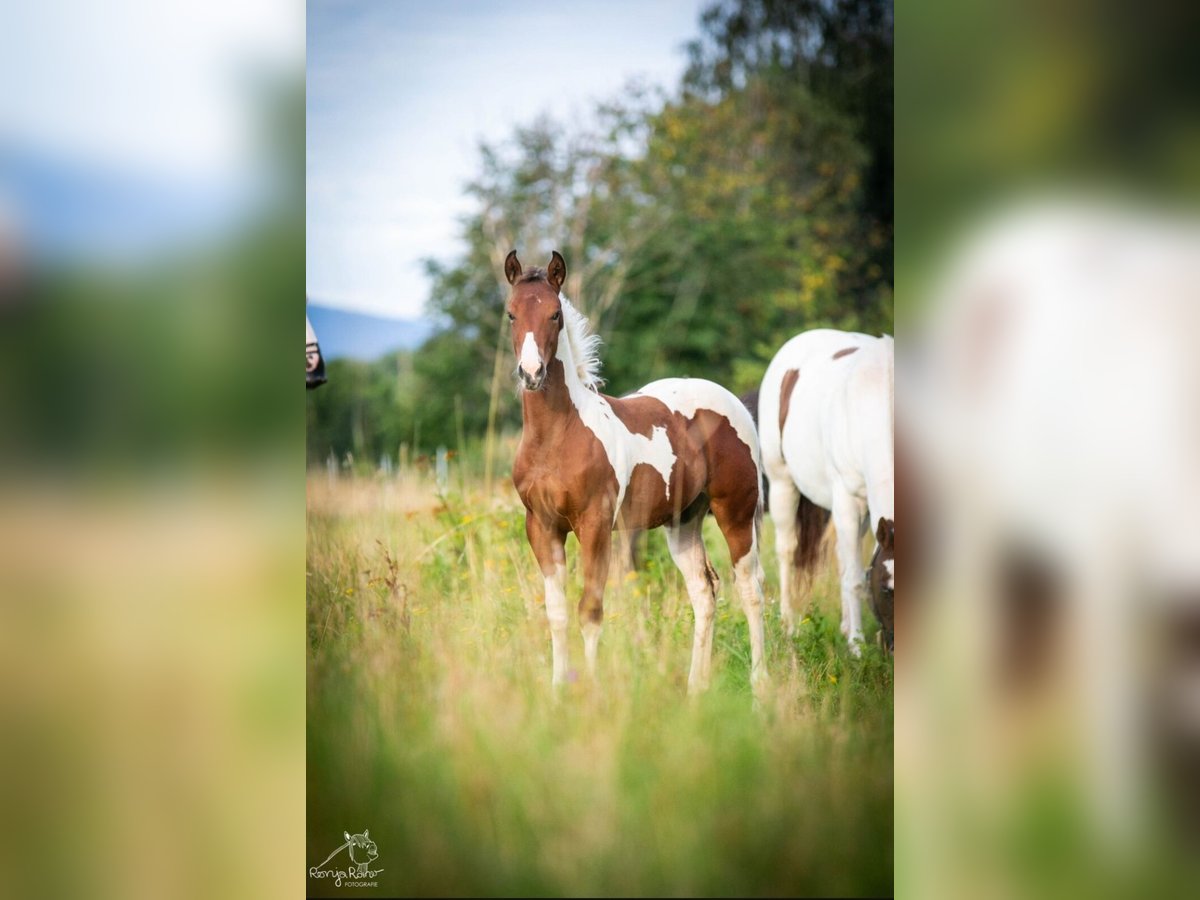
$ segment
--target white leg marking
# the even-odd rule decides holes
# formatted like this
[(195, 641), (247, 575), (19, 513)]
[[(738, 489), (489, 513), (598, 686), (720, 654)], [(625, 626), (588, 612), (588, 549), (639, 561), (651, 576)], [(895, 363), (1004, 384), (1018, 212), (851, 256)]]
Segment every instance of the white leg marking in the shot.
[(749, 552), (734, 565), (735, 583), (740, 595), (750, 634), (751, 648), (751, 685), (756, 698), (761, 697), (768, 681), (768, 674), (765, 660), (764, 639), (764, 598), (756, 539)]
[(602, 623), (585, 622), (581, 626), (584, 644), (585, 658), (588, 674), (591, 679), (595, 681), (598, 644), (602, 629)]
[(1070, 608), (1080, 641), (1077, 669), (1088, 689), (1084, 705), (1085, 739), (1091, 751), (1086, 774), (1099, 838), (1114, 851), (1129, 848), (1145, 824), (1145, 811), (1140, 799), (1144, 789), (1143, 773), (1144, 745), (1138, 717), (1137, 619), (1130, 614), (1125, 586), (1129, 583), (1118, 568), (1098, 562), (1080, 580)]
[(568, 661), (567, 628), (568, 624), (568, 609), (565, 588), (565, 565), (559, 562), (553, 575), (545, 578), (545, 601), (547, 616), (551, 632), (553, 668), (552, 684), (557, 687), (566, 681)]
[(789, 476), (770, 480), (770, 513), (775, 529), (775, 543), (780, 579), (780, 613), (788, 635), (793, 636), (797, 629), (796, 623), (797, 617), (792, 596), (793, 588), (793, 560), (798, 538), (795, 523), (796, 512), (799, 504), (799, 493)]
[(703, 516), (698, 516), (693, 520), (676, 528), (666, 527), (668, 544), (672, 557), (683, 576), (695, 616), (693, 649), (688, 681), (688, 694), (695, 694), (707, 689), (710, 680), (713, 628), (716, 600), (713, 584), (709, 583), (709, 565), (702, 539)]
[(863, 504), (845, 491), (838, 490), (834, 493), (832, 514), (836, 533), (836, 545), (840, 578), (842, 606), (841, 632), (846, 636), (852, 655), (860, 656), (863, 639), (861, 619), (861, 608), (863, 588), (863, 566), (861, 558), (861, 543)]

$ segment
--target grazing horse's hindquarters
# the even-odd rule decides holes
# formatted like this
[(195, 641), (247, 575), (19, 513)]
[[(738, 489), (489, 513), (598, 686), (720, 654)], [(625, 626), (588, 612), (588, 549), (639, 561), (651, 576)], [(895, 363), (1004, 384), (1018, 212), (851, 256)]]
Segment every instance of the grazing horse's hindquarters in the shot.
[(513, 469), (513, 481), (526, 508), (526, 533), (543, 575), (553, 654), (553, 684), (567, 680), (567, 610), (564, 542), (568, 531), (578, 536), (583, 564), (584, 588), (578, 607), (588, 670), (593, 677), (603, 614), (603, 593), (610, 562), (613, 530), (665, 527), (671, 556), (683, 575), (695, 615), (694, 645), (688, 683), (690, 693), (704, 689), (709, 681), (718, 580), (701, 538), (704, 515), (711, 509), (729, 547), (737, 587), (750, 628), (752, 682), (757, 690), (765, 681), (762, 575), (756, 544), (760, 519), (761, 466), (757, 435), (749, 412), (732, 393), (707, 380), (674, 378), (657, 381), (622, 399), (599, 393), (597, 337), (590, 334), (586, 320), (560, 293), (567, 270), (557, 251), (546, 269), (523, 270), (513, 251), (505, 261), (505, 275), (512, 288), (507, 309), (523, 392), (523, 434)]
[(791, 339), (777, 352), (764, 377), (759, 394), (759, 423), (764, 468), (770, 485), (770, 512), (775, 525), (777, 554), (780, 564), (780, 611), (790, 633), (795, 631), (794, 576), (816, 565), (819, 546), (831, 513), (835, 528), (842, 601), (842, 630), (856, 654), (862, 638), (861, 603), (864, 585), (860, 543), (869, 527), (878, 540), (887, 535), (885, 553), (876, 555), (869, 574), (872, 602), (890, 648), (893, 639), (892, 594), (894, 587), (894, 354), (892, 337), (879, 337), (825, 329), (806, 332)]

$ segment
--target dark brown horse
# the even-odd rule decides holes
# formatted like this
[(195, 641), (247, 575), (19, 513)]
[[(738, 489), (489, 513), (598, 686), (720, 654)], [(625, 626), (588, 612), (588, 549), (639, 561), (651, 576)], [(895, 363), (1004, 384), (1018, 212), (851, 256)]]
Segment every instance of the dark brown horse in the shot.
[(513, 481), (526, 508), (526, 533), (543, 575), (553, 654), (553, 684), (567, 679), (567, 610), (564, 542), (568, 532), (576, 533), (583, 557), (584, 591), (578, 607), (588, 670), (593, 679), (614, 530), (665, 526), (671, 555), (683, 575), (696, 618), (689, 686), (690, 693), (705, 689), (710, 677), (713, 625), (718, 580), (700, 536), (705, 514), (711, 508), (727, 543), (751, 638), (751, 678), (756, 690), (764, 683), (762, 573), (756, 540), (761, 516), (761, 465), (757, 435), (748, 411), (732, 393), (707, 380), (674, 378), (654, 382), (619, 400), (599, 392), (597, 337), (590, 334), (587, 321), (560, 293), (567, 274), (564, 259), (555, 251), (548, 266), (524, 272), (514, 250), (505, 260), (505, 275), (512, 288), (507, 307), (523, 393), (523, 433), (513, 470)]

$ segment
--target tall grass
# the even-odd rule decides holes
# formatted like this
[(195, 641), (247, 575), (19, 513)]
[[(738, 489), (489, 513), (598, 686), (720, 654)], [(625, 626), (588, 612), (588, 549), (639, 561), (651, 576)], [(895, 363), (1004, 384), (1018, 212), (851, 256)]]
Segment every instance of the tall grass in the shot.
[[(773, 556), (768, 548), (767, 650), (772, 692), (756, 710), (751, 703), (748, 636), (723, 542), (711, 521), (704, 538), (724, 583), (716, 620), (712, 690), (695, 702), (685, 697), (692, 629), (691, 606), (659, 532), (651, 534), (642, 571), (614, 573), (606, 597), (597, 686), (580, 674), (556, 700), (550, 689), (550, 646), (540, 577), (524, 537), (524, 512), (511, 486), (501, 479), (489, 494), (480, 479), (451, 479), (452, 494), (436, 494), (431, 479), (409, 470), (384, 481), (313, 476), (309, 482), (308, 590), (308, 865), (319, 863), (350, 834), (368, 829), (378, 848), (376, 889), (336, 889), (331, 880), (308, 880), (313, 895), (890, 894), (892, 887), (892, 666), (872, 644), (859, 661), (849, 656), (838, 630), (839, 602), (832, 570), (817, 580), (800, 636), (788, 640), (779, 626)], [(572, 628), (572, 674), (582, 671), (582, 641)], [(581, 590), (573, 538), (568, 544), (574, 598)]]

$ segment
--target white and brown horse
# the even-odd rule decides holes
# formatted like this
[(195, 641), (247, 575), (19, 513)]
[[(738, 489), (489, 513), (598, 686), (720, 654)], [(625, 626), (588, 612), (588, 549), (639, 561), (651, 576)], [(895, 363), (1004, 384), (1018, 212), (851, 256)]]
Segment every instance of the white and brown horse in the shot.
[(554, 685), (568, 678), (564, 540), (573, 531), (581, 547), (584, 587), (578, 607), (588, 673), (594, 678), (614, 529), (666, 527), (670, 553), (683, 575), (695, 615), (694, 641), (688, 687), (692, 694), (706, 688), (710, 678), (714, 613), (719, 582), (701, 539), (705, 513), (711, 509), (727, 543), (751, 639), (751, 680), (756, 690), (765, 683), (762, 576), (756, 543), (761, 515), (761, 466), (757, 435), (748, 411), (732, 393), (707, 380), (683, 378), (660, 379), (619, 400), (600, 393), (598, 337), (591, 334), (586, 319), (560, 293), (567, 274), (564, 259), (555, 251), (548, 266), (524, 272), (514, 250), (505, 260), (505, 275), (512, 288), (507, 307), (523, 396), (523, 432), (513, 469), (513, 481), (526, 508), (527, 536), (545, 580), (545, 602), (551, 631)]
[(793, 577), (817, 565), (821, 543), (831, 512), (836, 533), (842, 604), (842, 630), (856, 655), (862, 638), (861, 603), (864, 586), (860, 541), (870, 526), (879, 546), (868, 577), (872, 606), (882, 626), (884, 643), (891, 649), (894, 644), (893, 602), (894, 590), (894, 340), (824, 329), (806, 332), (789, 340), (771, 361), (760, 388), (759, 424), (764, 466), (770, 485), (770, 512), (775, 525), (780, 574), (781, 614), (790, 634), (795, 632)]

